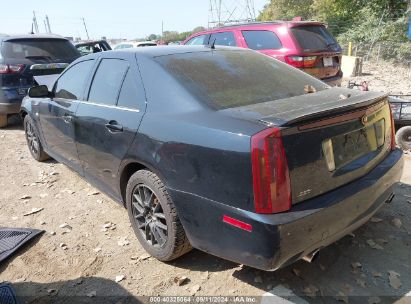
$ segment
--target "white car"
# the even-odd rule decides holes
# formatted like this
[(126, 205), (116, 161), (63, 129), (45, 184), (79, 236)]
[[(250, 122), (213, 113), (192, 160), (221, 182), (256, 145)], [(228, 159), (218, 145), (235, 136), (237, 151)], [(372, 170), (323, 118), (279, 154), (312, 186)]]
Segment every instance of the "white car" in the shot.
[(117, 45), (113, 48), (114, 50), (123, 49), (140, 47), (151, 46), (157, 46), (157, 43), (156, 43), (152, 41), (143, 41), (137, 42), (132, 41), (128, 42), (124, 42)]

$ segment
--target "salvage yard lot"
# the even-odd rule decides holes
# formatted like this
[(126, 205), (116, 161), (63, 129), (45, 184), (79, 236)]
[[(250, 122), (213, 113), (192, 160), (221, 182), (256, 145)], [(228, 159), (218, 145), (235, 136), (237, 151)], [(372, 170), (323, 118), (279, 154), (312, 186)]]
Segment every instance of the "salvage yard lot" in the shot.
[[(373, 220), (354, 232), (355, 236), (348, 236), (321, 251), (318, 259), (310, 264), (301, 261), (276, 272), (264, 272), (232, 263), (195, 250), (172, 263), (165, 264), (147, 256), (135, 237), (129, 223), (125, 209), (92, 187), (75, 173), (57, 162), (40, 163), (33, 161), (27, 149), (22, 128), (18, 122), (8, 128), (0, 131), (0, 160), (2, 167), (0, 174), (0, 226), (38, 228), (46, 231), (41, 238), (20, 251), (18, 255), (0, 265), (0, 281), (11, 281), (19, 295), (36, 296), (36, 298), (72, 295), (195, 295), (261, 295), (281, 285), (310, 302), (314, 300), (314, 296), (327, 295), (332, 302), (338, 294), (343, 301), (346, 296), (360, 295), (367, 298), (358, 297), (350, 298), (350, 302), (359, 303), (371, 296), (379, 296), (383, 302), (393, 302), (385, 295), (398, 299), (411, 291), (411, 212), (411, 156), (406, 154), (402, 185), (398, 187), (396, 196), (392, 203), (378, 212)], [(185, 283), (180, 286), (174, 282), (174, 278), (188, 277)], [(23, 216), (34, 208), (44, 208), (39, 213)]]

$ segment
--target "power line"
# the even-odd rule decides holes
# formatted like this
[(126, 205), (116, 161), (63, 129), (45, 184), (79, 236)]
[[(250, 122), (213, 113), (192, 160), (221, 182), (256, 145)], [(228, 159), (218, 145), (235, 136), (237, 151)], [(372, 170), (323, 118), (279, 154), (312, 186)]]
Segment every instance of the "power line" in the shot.
[(89, 34), (87, 28), (84, 16), (82, 19), (85, 30), (86, 31), (87, 39), (90, 40)]

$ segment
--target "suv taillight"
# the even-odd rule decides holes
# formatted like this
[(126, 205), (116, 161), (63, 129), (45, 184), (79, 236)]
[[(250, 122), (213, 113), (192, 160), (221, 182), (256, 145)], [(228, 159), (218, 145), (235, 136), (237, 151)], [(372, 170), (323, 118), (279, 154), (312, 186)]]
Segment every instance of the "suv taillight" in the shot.
[(390, 103), (390, 109), (391, 125), (391, 150), (394, 150), (396, 148), (395, 131), (395, 124), (393, 114), (392, 108)]
[(21, 73), (24, 69), (25, 65), (23, 64), (0, 64), (0, 74), (16, 74)]
[(285, 56), (285, 60), (288, 64), (293, 66), (297, 68), (306, 68), (313, 67), (315, 64), (317, 57), (315, 56), (297, 56), (291, 55), (293, 56)]
[(291, 190), (288, 166), (279, 128), (271, 128), (262, 131), (251, 137), (251, 149), (253, 181), (254, 197), (255, 211), (258, 213), (274, 213), (286, 211), (291, 208)]

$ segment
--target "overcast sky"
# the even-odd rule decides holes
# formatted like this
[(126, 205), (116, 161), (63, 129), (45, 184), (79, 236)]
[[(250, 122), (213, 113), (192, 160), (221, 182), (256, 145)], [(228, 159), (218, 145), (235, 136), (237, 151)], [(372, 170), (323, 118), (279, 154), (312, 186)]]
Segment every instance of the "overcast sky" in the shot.
[[(117, 0), (113, 1), (93, 0), (73, 1), (63, 0), (17, 0), (13, 1), (1, 1), (0, 33), (12, 34), (21, 33), (28, 33), (31, 29), (33, 9), (36, 13), (41, 33), (45, 31), (44, 20), (46, 13), (49, 18), (52, 32), (65, 36), (72, 36), (86, 38), (84, 27), (81, 18), (85, 18), (90, 37), (95, 39), (105, 36), (109, 38), (126, 38), (130, 39), (147, 36), (152, 33), (161, 35), (161, 22), (164, 21), (164, 30), (188, 31), (197, 26), (207, 26), (209, 11), (209, 0)], [(223, 13), (234, 9), (239, 0), (222, 0), (226, 8)], [(256, 15), (269, 0), (254, 0)], [(233, 13), (234, 18), (242, 14), (238, 6)]]

